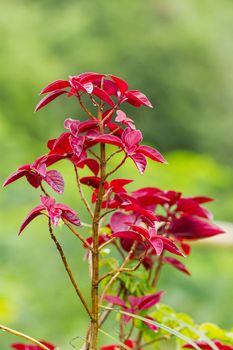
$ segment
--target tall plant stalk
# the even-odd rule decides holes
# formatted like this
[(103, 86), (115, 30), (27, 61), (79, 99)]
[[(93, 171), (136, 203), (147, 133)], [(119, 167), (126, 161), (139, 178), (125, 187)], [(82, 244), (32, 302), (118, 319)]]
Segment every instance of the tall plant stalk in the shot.
[[(211, 200), (206, 197), (183, 198), (181, 193), (173, 191), (163, 191), (155, 187), (147, 187), (131, 192), (124, 188), (134, 180), (129, 179), (115, 178), (115, 174), (124, 164), (127, 159), (135, 165), (140, 174), (144, 174), (147, 164), (147, 158), (160, 163), (166, 162), (162, 155), (155, 149), (141, 144), (142, 134), (136, 127), (134, 121), (118, 108), (125, 102), (137, 107), (144, 106), (153, 107), (147, 97), (138, 90), (129, 90), (126, 81), (112, 75), (93, 73), (83, 73), (78, 76), (70, 77), (69, 81), (58, 80), (48, 85), (41, 93), (46, 95), (37, 105), (36, 110), (40, 109), (62, 94), (75, 95), (88, 119), (84, 121), (73, 119), (66, 119), (64, 125), (67, 130), (55, 139), (48, 141), (49, 153), (40, 157), (31, 164), (25, 164), (6, 179), (4, 186), (20, 178), (25, 176), (30, 185), (42, 191), (41, 203), (29, 213), (20, 228), (20, 234), (33, 219), (42, 214), (47, 216), (50, 236), (56, 247), (70, 281), (90, 320), (82, 350), (116, 350), (125, 348), (141, 350), (157, 341), (164, 340), (163, 334), (155, 339), (158, 330), (149, 311), (159, 303), (163, 293), (157, 290), (157, 285), (163, 264), (167, 263), (184, 273), (190, 274), (185, 265), (172, 256), (166, 256), (167, 252), (176, 256), (184, 256), (184, 252), (188, 254), (189, 246), (183, 241), (212, 236), (223, 231), (208, 221), (211, 217), (210, 213), (200, 205)], [(91, 263), (91, 282), (90, 287), (91, 305), (77, 283), (75, 275), (70, 266), (64, 250), (53, 228), (62, 221), (84, 247)], [(58, 161), (65, 159), (72, 162), (79, 194), (84, 206), (89, 214), (91, 222), (82, 226), (92, 228), (92, 236), (84, 237), (74, 226), (81, 226), (81, 220), (76, 212), (64, 204), (55, 201), (44, 183), (58, 194), (62, 194), (64, 190), (64, 179), (58, 171), (46, 169)], [(101, 328), (109, 315), (113, 304), (123, 309), (120, 321), (119, 346), (115, 345), (99, 348), (98, 332), (107, 333)], [(118, 255), (118, 260), (111, 256), (104, 261), (108, 271), (100, 269), (100, 256), (104, 250)], [(44, 349), (55, 350), (55, 346), (35, 340), (18, 332), (23, 337)], [(133, 278), (139, 268), (143, 279), (142, 284), (138, 289), (133, 289)], [(89, 96), (91, 105), (97, 109), (96, 117), (81, 99), (83, 94)], [(78, 168), (87, 167), (91, 172), (91, 176), (80, 177)], [(88, 186), (92, 191), (92, 205), (83, 190), (82, 185)], [(115, 166), (111, 167), (112, 158), (117, 156), (119, 152), (120, 158)], [(144, 339), (144, 327), (150, 327), (149, 338)], [(14, 349), (26, 350), (22, 344), (15, 344)], [(141, 323), (135, 322), (131, 315), (141, 317)], [(107, 154), (106, 145), (117, 148)], [(100, 309), (107, 301), (109, 306), (101, 313)], [(163, 214), (155, 212), (159, 206)], [(99, 147), (97, 152), (93, 147)], [(10, 333), (17, 334), (16, 330)], [(30, 347), (29, 350), (38, 350)]]

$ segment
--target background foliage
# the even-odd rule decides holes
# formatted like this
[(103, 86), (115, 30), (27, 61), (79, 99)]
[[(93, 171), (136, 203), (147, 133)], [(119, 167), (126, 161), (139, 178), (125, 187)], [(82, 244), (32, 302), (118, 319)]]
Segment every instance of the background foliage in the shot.
[[(57, 0), (8, 0), (0, 4), (1, 56), (0, 97), (1, 181), (19, 165), (31, 161), (46, 149), (44, 145), (47, 138), (56, 136), (62, 129), (64, 117), (83, 118), (74, 100), (60, 99), (35, 115), (33, 111), (40, 89), (50, 81), (87, 71), (109, 72), (121, 76), (130, 82), (130, 87), (137, 88), (146, 93), (155, 106), (155, 110), (139, 109), (132, 114), (133, 109), (128, 107), (127, 113), (136, 119), (136, 124), (144, 133), (145, 140), (158, 148), (162, 153), (167, 152), (168, 166), (150, 165), (144, 177), (137, 176), (134, 186), (152, 185), (181, 190), (188, 195), (204, 194), (216, 198), (216, 202), (208, 206), (219, 220), (233, 221), (233, 207), (232, 106), (232, 56), (233, 4), (231, 0), (173, 0), (92, 1), (76, 0), (63, 1)], [(44, 231), (38, 223), (34, 223), (20, 239), (16, 237), (19, 224), (33, 205), (39, 201), (31, 189), (18, 183), (1, 192), (0, 201), (0, 267), (0, 320), (40, 338), (44, 337), (69, 349), (69, 340), (73, 337), (84, 334), (85, 318), (72, 290), (64, 276), (62, 267), (57, 259), (57, 254)], [(188, 265), (193, 274), (191, 279), (167, 268), (159, 286), (168, 290), (165, 300), (178, 310), (190, 313), (197, 322), (210, 320), (230, 329), (233, 320), (230, 306), (232, 299), (232, 248), (195, 246), (193, 255), (188, 261)], [(62, 228), (59, 232), (78, 274), (82, 289), (87, 289), (86, 272), (78, 250), (73, 250), (74, 239)], [(69, 168), (65, 168), (65, 175), (71, 184), (66, 189), (66, 201), (80, 212), (77, 196), (72, 189), (72, 178)], [(0, 342), (5, 350), (9, 341), (9, 337), (1, 335)], [(124, 176), (131, 176), (131, 164), (126, 163)]]

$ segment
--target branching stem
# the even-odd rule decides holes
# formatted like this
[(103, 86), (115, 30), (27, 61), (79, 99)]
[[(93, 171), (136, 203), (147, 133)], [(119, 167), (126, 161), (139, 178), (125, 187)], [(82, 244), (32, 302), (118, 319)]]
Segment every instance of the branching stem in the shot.
[(70, 267), (68, 263), (65, 255), (61, 246), (53, 232), (52, 225), (51, 227), (51, 222), (49, 219), (49, 229), (50, 235), (52, 239), (56, 246), (61, 258), (66, 271), (75, 290), (83, 305), (92, 320), (92, 314), (81, 292), (76, 282)]
[(79, 238), (85, 246), (87, 248), (92, 252), (93, 252), (93, 248), (92, 247), (79, 232), (65, 219), (64, 218), (62, 219), (66, 226), (73, 232), (75, 236)]
[(45, 350), (49, 350), (49, 348), (41, 343), (41, 342), (23, 333), (10, 328), (3, 325), (0, 325), (0, 330), (5, 331), (14, 335), (25, 339), (36, 345), (42, 349)]
[(94, 215), (90, 206), (84, 195), (81, 185), (79, 175), (77, 169), (77, 168), (74, 164), (74, 169), (76, 177), (76, 180), (77, 184), (81, 199), (83, 202), (85, 206), (91, 217), (92, 219), (94, 216)]

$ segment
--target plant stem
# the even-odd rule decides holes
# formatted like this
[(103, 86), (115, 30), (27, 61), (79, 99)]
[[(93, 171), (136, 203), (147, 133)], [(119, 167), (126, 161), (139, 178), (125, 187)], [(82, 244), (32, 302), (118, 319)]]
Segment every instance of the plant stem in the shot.
[(83, 243), (85, 246), (86, 247), (91, 251), (93, 251), (93, 248), (92, 247), (79, 232), (65, 219), (64, 218), (62, 219), (66, 226), (73, 232), (75, 236), (79, 238)]
[[(111, 312), (112, 311), (111, 309), (113, 305), (113, 303), (109, 303), (107, 307), (101, 315), (101, 317), (99, 319), (99, 327), (101, 327), (103, 323), (104, 323)], [(123, 289), (123, 285), (121, 284), (118, 291), (117, 296), (121, 296), (120, 295)]]
[(132, 268), (121, 268), (110, 271), (106, 273), (102, 276), (100, 277), (99, 282), (99, 283), (104, 279), (113, 274), (115, 274), (119, 272), (121, 273), (122, 272), (133, 272), (137, 270), (141, 264), (145, 257), (146, 253), (146, 250), (139, 259), (139, 260), (136, 265)]
[[(90, 343), (89, 350), (97, 350), (98, 333), (99, 321), (99, 302), (98, 304), (99, 296), (98, 294), (99, 290), (98, 282), (99, 280), (99, 224), (103, 197), (104, 193), (104, 189), (106, 166), (106, 157), (105, 144), (101, 143), (100, 146), (100, 180), (97, 199), (94, 213), (93, 224), (93, 241), (92, 264), (92, 289), (91, 293), (92, 299), (92, 316), (90, 332)], [(98, 108), (98, 118), (100, 122), (100, 132), (104, 134), (104, 129), (102, 119), (101, 104)]]
[(91, 119), (95, 120), (95, 118), (93, 114), (89, 111), (88, 110), (84, 104), (83, 103), (81, 99), (81, 96), (79, 95), (77, 96), (79, 101), (80, 105), (86, 113)]
[(105, 180), (106, 179), (111, 175), (114, 173), (123, 165), (127, 158), (127, 153), (122, 160), (113, 170), (106, 174)]
[(51, 221), (49, 219), (49, 229), (50, 235), (56, 246), (61, 258), (66, 271), (75, 290), (83, 305), (90, 317), (91, 319), (92, 317), (92, 315), (90, 310), (79, 288), (72, 273), (71, 269), (68, 263), (62, 248), (60, 244), (57, 239), (53, 233), (53, 230), (51, 225)]
[(100, 246), (99, 247), (99, 251), (101, 251), (104, 247), (113, 242), (116, 238), (114, 237), (105, 242)]
[(158, 282), (161, 270), (163, 263), (164, 249), (163, 251), (159, 257), (157, 266), (155, 272), (155, 274), (151, 285), (154, 289), (155, 288)]
[[(155, 288), (158, 282), (160, 275), (161, 269), (163, 265), (163, 263), (164, 249), (163, 251), (159, 257), (154, 277), (151, 283), (151, 285), (154, 289)], [(143, 333), (141, 330), (138, 335), (138, 337), (136, 343), (136, 350), (138, 350), (140, 348), (140, 344), (142, 340)]]
[(85, 206), (91, 217), (92, 219), (94, 216), (94, 215), (91, 208), (84, 195), (81, 185), (79, 175), (77, 169), (77, 168), (74, 164), (74, 169), (76, 177), (77, 184), (81, 199), (83, 202)]
[(40, 185), (41, 190), (45, 195), (45, 196), (49, 197), (49, 195), (44, 188), (41, 182)]
[(0, 330), (2, 330), (12, 334), (18, 336), (27, 340), (33, 343), (39, 347), (44, 350), (49, 350), (49, 348), (33, 338), (23, 333), (10, 328), (3, 325), (0, 325)]
[[(117, 278), (121, 272), (119, 271), (115, 273), (105, 287), (99, 301), (100, 306), (101, 305), (108, 290), (111, 286), (113, 283)], [(139, 242), (135, 241), (132, 246), (130, 252), (128, 254), (120, 267), (120, 269), (123, 269), (129, 261), (131, 257), (134, 253), (138, 243)]]
[(111, 158), (117, 154), (122, 152), (124, 150), (121, 149), (119, 149), (115, 151), (106, 159), (106, 162), (108, 162)]

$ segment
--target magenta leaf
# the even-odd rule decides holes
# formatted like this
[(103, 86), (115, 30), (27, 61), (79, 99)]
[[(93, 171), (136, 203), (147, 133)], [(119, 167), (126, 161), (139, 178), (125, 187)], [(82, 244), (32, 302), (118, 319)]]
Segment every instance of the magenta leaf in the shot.
[(123, 93), (128, 90), (128, 84), (122, 79), (113, 75), (110, 75), (110, 76), (112, 79), (117, 85), (121, 93)]
[[(22, 177), (26, 175), (28, 171), (28, 168), (27, 170), (23, 169), (19, 169), (17, 170), (9, 176), (8, 177), (4, 182), (2, 186), (4, 187), (17, 180)], [(29, 170), (30, 169), (30, 165), (28, 165)]]
[(140, 131), (141, 130), (132, 130), (131, 128), (127, 127), (122, 134), (122, 141), (125, 147), (125, 150), (128, 155), (130, 155), (134, 152), (135, 152), (138, 147), (138, 145), (142, 140), (143, 139), (142, 134)]
[(47, 95), (36, 105), (35, 112), (39, 110), (46, 105), (55, 99), (59, 96), (65, 93), (67, 93), (67, 91), (65, 90), (56, 90), (52, 92)]
[(128, 126), (129, 127), (133, 130), (137, 129), (136, 128), (134, 122), (131, 118), (128, 118), (124, 112), (120, 110), (117, 110), (116, 115), (117, 113), (117, 117), (115, 119), (116, 122), (119, 122)]
[(86, 165), (92, 172), (95, 176), (97, 176), (99, 172), (99, 162), (98, 164), (97, 160), (90, 158), (86, 158), (85, 160), (81, 161), (79, 161), (76, 165), (81, 168), (82, 168)]
[(169, 232), (173, 234), (175, 237), (190, 240), (202, 239), (203, 238), (214, 236), (225, 232), (220, 228), (209, 222), (205, 220), (195, 216), (188, 215), (180, 218), (176, 219), (173, 220), (169, 229)]
[(114, 296), (106, 295), (104, 299), (109, 302), (115, 305), (121, 306), (121, 307), (125, 308), (126, 306), (125, 302), (118, 296)]
[(43, 210), (45, 209), (44, 205), (39, 205), (33, 209), (32, 210), (28, 215), (21, 225), (20, 227), (19, 234), (18, 232), (19, 236), (21, 233), (30, 222), (39, 215), (41, 215)]
[[(16, 350), (41, 350), (41, 347), (40, 347), (36, 345), (31, 345), (19, 343), (13, 343), (15, 344), (11, 344), (11, 347)], [(45, 345), (48, 349), (52, 350), (56, 350), (56, 346), (55, 346), (50, 343), (44, 341), (40, 341), (41, 344)]]
[[(95, 137), (93, 137), (93, 139), (96, 143), (99, 142), (103, 143), (110, 144), (123, 148), (122, 142), (121, 141), (117, 136), (105, 134), (103, 135), (99, 135)], [(91, 137), (90, 138), (91, 140)]]
[(57, 80), (53, 82), (48, 85), (43, 89), (41, 89), (43, 90), (39, 93), (42, 94), (54, 91), (54, 90), (58, 90), (68, 87), (70, 87), (70, 85), (69, 81), (63, 80)]
[(131, 223), (135, 222), (135, 215), (130, 215), (123, 213), (119, 212), (115, 212), (111, 217), (110, 222), (110, 226), (113, 232), (124, 231), (129, 227), (129, 223)]
[(151, 239), (150, 242), (155, 251), (156, 255), (160, 256), (163, 251), (164, 247), (163, 240), (158, 237), (158, 238)]
[(160, 302), (161, 297), (164, 292), (162, 291), (152, 294), (139, 297), (131, 296), (128, 297), (129, 302), (133, 309), (139, 310), (143, 310), (151, 308), (153, 306), (159, 302)]
[(180, 198), (177, 202), (177, 206), (176, 211), (178, 212), (182, 212), (193, 215), (199, 216), (205, 218), (210, 219), (212, 218), (212, 214), (206, 209), (201, 207), (198, 201), (193, 198)]
[(58, 171), (54, 170), (49, 170), (51, 171), (47, 171), (47, 173), (45, 177), (45, 180), (52, 189), (58, 193), (62, 194), (64, 191), (64, 180), (62, 176)]
[(136, 151), (138, 153), (140, 153), (153, 160), (159, 162), (167, 164), (167, 162), (161, 154), (155, 149), (151, 147), (147, 146), (139, 146)]
[(182, 272), (188, 275), (191, 275), (189, 271), (188, 270), (185, 265), (178, 260), (172, 257), (164, 257), (163, 260), (164, 262), (169, 264), (171, 265)]
[(98, 97), (103, 101), (112, 106), (114, 106), (114, 103), (110, 96), (103, 90), (102, 90), (99, 88), (95, 86), (93, 89), (92, 94)]
[(88, 177), (84, 177), (80, 179), (81, 184), (83, 184), (94, 188), (98, 188), (99, 186), (100, 181), (100, 177), (94, 176), (86, 176)]
[(129, 231), (130, 230), (126, 231), (122, 231), (118, 232), (112, 234), (113, 237), (126, 238), (140, 242), (142, 242), (142, 238), (141, 235), (134, 231)]
[(144, 105), (148, 107), (153, 108), (153, 107), (151, 103), (147, 97), (144, 94), (137, 90), (131, 90), (124, 93), (127, 98), (126, 102), (133, 105), (137, 107), (139, 107), (142, 105)]
[(130, 156), (130, 157), (134, 162), (138, 169), (141, 175), (142, 174), (146, 171), (145, 170), (147, 165), (147, 161), (144, 155), (139, 153), (136, 153)]

